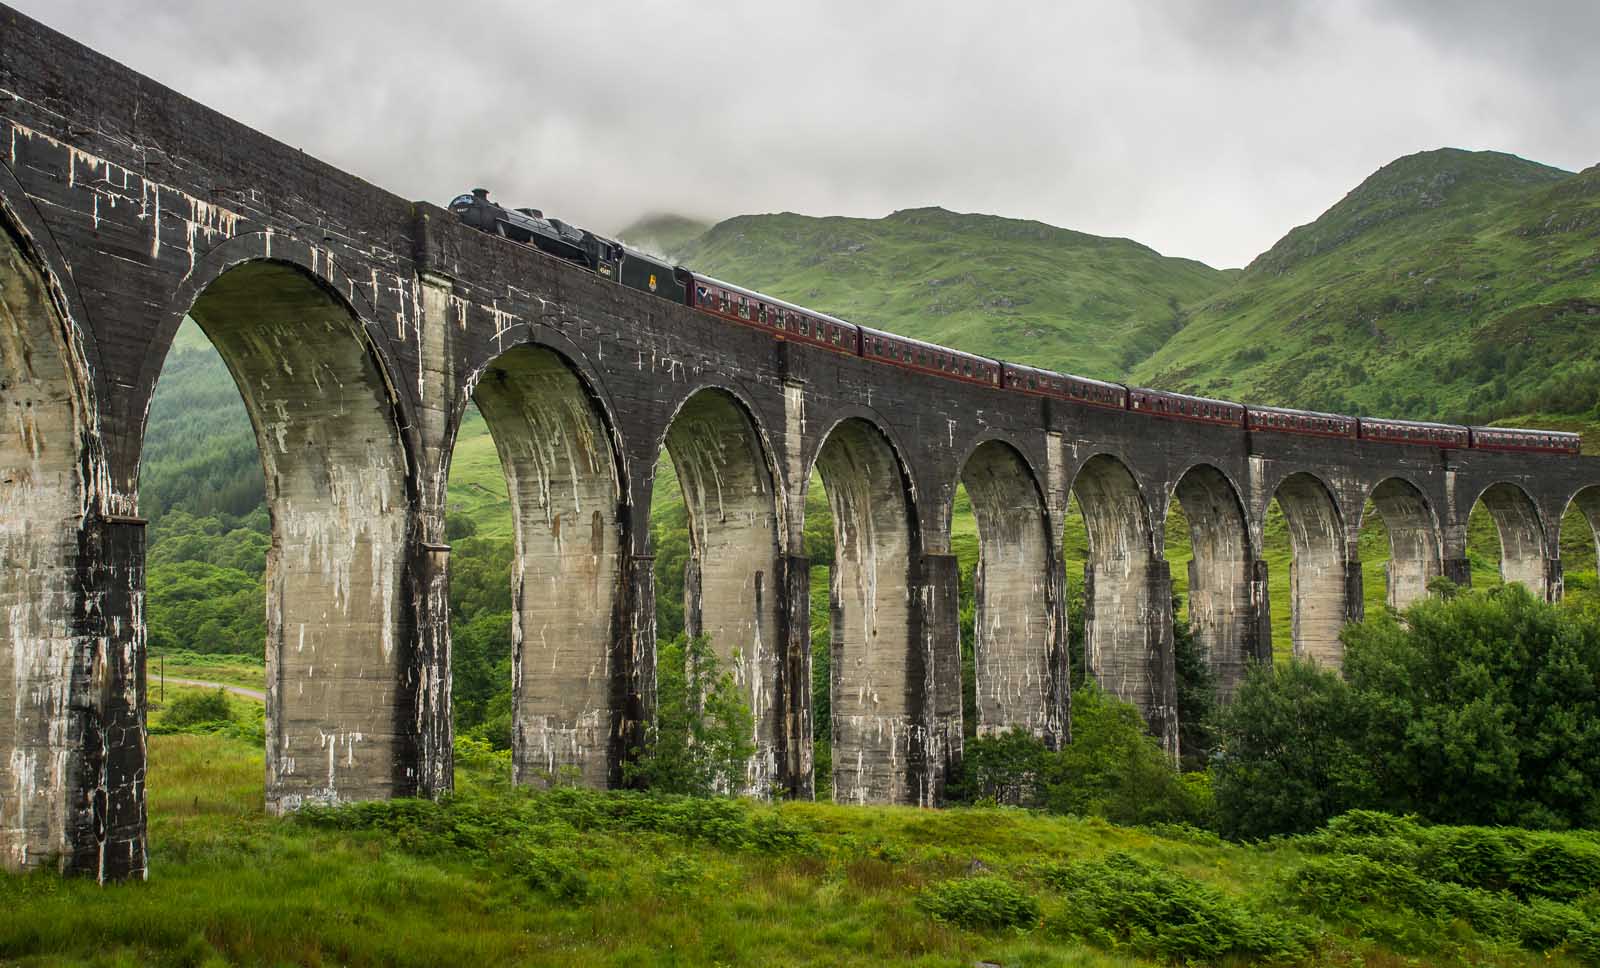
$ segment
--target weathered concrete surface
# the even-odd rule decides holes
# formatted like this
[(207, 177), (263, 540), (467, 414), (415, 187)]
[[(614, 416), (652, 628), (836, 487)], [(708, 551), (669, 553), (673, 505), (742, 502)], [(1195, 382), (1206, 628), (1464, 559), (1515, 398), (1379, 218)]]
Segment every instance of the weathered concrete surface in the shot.
[(63, 326), (38, 271), (26, 262), (12, 236), (0, 233), (0, 560), (7, 570), (0, 591), (0, 749), (5, 757), (4, 783), (0, 787), (0, 828), (6, 868), (35, 867), (73, 848), (69, 836), (82, 726), (70, 709), (76, 664), (94, 646), (77, 629), (79, 532), (85, 512), (79, 450), (86, 427), (68, 370)]
[(1391, 478), (1380, 483), (1372, 492), (1371, 500), (1382, 520), (1389, 536), (1390, 558), (1386, 568), (1387, 604), (1400, 611), (1427, 594), (1428, 582), (1442, 574), (1442, 557), (1438, 526), (1422, 492), (1412, 484), (1399, 478)]
[(1551, 588), (1547, 566), (1545, 530), (1538, 509), (1526, 491), (1512, 483), (1498, 482), (1485, 489), (1479, 499), (1493, 519), (1500, 539), (1501, 549), (1500, 569), (1502, 578), (1508, 583), (1522, 583), (1537, 597), (1547, 597)]
[(403, 630), (409, 612), (405, 586), (408, 526), (407, 462), (393, 417), (393, 404), (348, 308), (297, 269), (273, 263), (249, 263), (226, 272), (204, 290), (190, 311), (233, 372), (256, 433), (264, 468), (273, 530), (267, 565), (267, 807), (289, 811), (308, 801), (332, 803), (390, 795), (396, 790), (395, 764), (415, 738), (405, 720)]
[(916, 794), (909, 773), (925, 670), (915, 636), (912, 567), (918, 553), (906, 487), (895, 451), (877, 430), (859, 420), (849, 420), (832, 430), (816, 461), (827, 492), (835, 526), (836, 556), (831, 575), (831, 703), (834, 800), (849, 803), (913, 802)]
[(754, 752), (747, 769), (743, 792), (764, 797), (782, 785), (779, 759), (781, 707), (778, 701), (781, 605), (778, 501), (765, 445), (749, 414), (725, 391), (707, 389), (690, 396), (675, 417), (664, 443), (676, 470), (688, 514), (690, 551), (685, 580), (685, 632), (690, 636), (707, 636), (723, 670), (730, 671), (752, 715)]
[[(844, 801), (934, 803), (961, 748), (958, 584), (947, 519), (957, 483), (968, 477), (982, 528), (983, 727), (1065, 728), (1064, 622), (1060, 527), (1075, 492), (1091, 532), (1086, 637), (1090, 672), (1141, 708), (1168, 749), (1176, 749), (1169, 568), (1161, 553), (1166, 508), (1174, 498), (1189, 512), (1197, 551), (1190, 614), (1225, 680), (1266, 651), (1271, 609), (1292, 609), (1299, 652), (1336, 665), (1338, 626), (1360, 612), (1360, 567), (1352, 558), (1364, 503), (1371, 496), (1392, 532), (1391, 598), (1414, 596), (1432, 570), (1466, 581), (1466, 520), (1481, 494), (1501, 528), (1505, 576), (1559, 595), (1558, 518), (1575, 496), (1600, 483), (1600, 462), (1249, 432), (1057, 401), (921, 375), (713, 319), (463, 226), (438, 207), (397, 197), (206, 109), (0, 5), (0, 220), (6, 236), (0, 343), (0, 598), (8, 617), (0, 648), (0, 855), (9, 866), (46, 862), (111, 880), (144, 873), (143, 539), (136, 488), (146, 409), (175, 331), (192, 308), (232, 367), (255, 423), (271, 490), (272, 804), (443, 792), (451, 783), (448, 555), (442, 526), (449, 454), (469, 398), (485, 409), (514, 490), (517, 519), (517, 772), (524, 782), (570, 766), (590, 785), (618, 784), (654, 710), (656, 658), (649, 494), (664, 441), (695, 492), (697, 623), (734, 656), (761, 716), (752, 783), (804, 796), (812, 789), (804, 496), (814, 466), (826, 477), (838, 533), (833, 567), (835, 792)], [(1283, 502), (1295, 541), (1293, 602), (1270, 602), (1259, 547), (1273, 497)]]
[(1175, 756), (1177, 749), (1176, 685), (1172, 648), (1171, 582), (1166, 562), (1155, 554), (1147, 503), (1137, 480), (1122, 461), (1109, 455), (1097, 455), (1082, 465), (1072, 490), (1080, 505), (1088, 535), (1089, 559), (1085, 567), (1085, 667), (1106, 690), (1142, 709), (1156, 738)]
[(1294, 474), (1283, 481), (1275, 495), (1287, 522), (1293, 551), (1291, 582), (1293, 647), (1296, 655), (1331, 668), (1340, 668), (1344, 648), (1338, 634), (1348, 619), (1352, 603), (1347, 593), (1349, 559), (1345, 529), (1334, 499), (1322, 482), (1307, 474)]
[(1188, 519), (1193, 555), (1189, 563), (1188, 615), (1197, 641), (1206, 654), (1215, 676), (1219, 695), (1225, 702), (1242, 682), (1247, 666), (1260, 655), (1259, 624), (1253, 593), (1252, 573), (1257, 557), (1250, 544), (1249, 531), (1239, 495), (1227, 477), (1215, 467), (1201, 464), (1186, 471), (1173, 492)]
[(1052, 547), (1048, 515), (1043, 495), (1023, 457), (1011, 446), (990, 440), (977, 448), (961, 472), (977, 525), (980, 549), (975, 581), (975, 671), (979, 736), (994, 734), (1020, 728), (1053, 744), (1064, 738), (1063, 685), (1066, 676), (1051, 563)]
[(621, 625), (621, 491), (609, 430), (594, 402), (567, 363), (551, 351), (518, 346), (496, 360), (477, 383), (474, 398), (491, 431), (504, 468), (516, 527), (516, 565), (513, 577), (513, 776), (518, 783), (546, 783), (571, 772), (590, 785), (605, 786), (611, 771), (612, 691), (612, 659)]

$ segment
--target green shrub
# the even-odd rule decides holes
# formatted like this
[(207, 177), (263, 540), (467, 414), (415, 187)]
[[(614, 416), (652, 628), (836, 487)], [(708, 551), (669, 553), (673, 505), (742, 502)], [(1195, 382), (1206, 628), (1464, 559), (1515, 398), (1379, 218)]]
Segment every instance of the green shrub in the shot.
[[(1561, 899), (1595, 898), (1596, 880), (1584, 878), (1593, 845), (1584, 836), (1477, 827), (1427, 827), (1412, 820), (1365, 811), (1343, 816), (1318, 833), (1295, 841), (1318, 854), (1285, 874), (1286, 894), (1299, 909), (1335, 921), (1360, 925), (1364, 934), (1401, 950), (1429, 952), (1459, 940), (1462, 927), (1493, 941), (1514, 943), (1536, 952), (1566, 947), (1583, 956), (1596, 928), (1594, 913)], [(1546, 870), (1553, 875), (1546, 883), (1538, 880)]]
[(1247, 908), (1242, 902), (1205, 885), (1119, 852), (1097, 861), (1046, 865), (1039, 871), (1046, 882), (1061, 893), (1065, 904), (1046, 924), (1053, 933), (1113, 949), (1179, 962), (1212, 961), (1228, 957), (1259, 962), (1281, 962), (1301, 959), (1311, 952), (1314, 936), (1307, 927)]
[(1362, 700), (1367, 723), (1360, 741), (1375, 753), (1374, 774), (1383, 786), (1380, 804), (1421, 813), (1435, 822), (1557, 828), (1600, 826), (1600, 643), (1600, 619), (1538, 600), (1519, 584), (1510, 584), (1481, 593), (1461, 593), (1447, 600), (1425, 599), (1406, 609), (1403, 623), (1386, 614), (1345, 629), (1345, 677)]
[(1049, 770), (1053, 754), (1041, 740), (1024, 730), (1011, 730), (998, 735), (974, 737), (965, 740), (961, 759), (947, 778), (946, 797), (949, 802), (966, 804), (986, 802), (1008, 805), (1033, 807), (1041, 804), (1040, 780)]
[(1174, 768), (1171, 759), (1150, 736), (1137, 709), (1091, 684), (1074, 691), (1072, 702), (1073, 741), (1048, 760), (1043, 779), (1043, 803), (1052, 812), (1101, 816), (1115, 823), (1132, 824), (1167, 822), (1208, 826), (1212, 823), (1210, 789), (1202, 774), (1187, 782)]
[(703, 796), (746, 793), (748, 763), (754, 754), (752, 714), (730, 672), (723, 672), (706, 636), (668, 643), (659, 652), (656, 720), (635, 760), (625, 765), (624, 774), (630, 783), (661, 792)]
[(161, 718), (162, 725), (168, 729), (183, 730), (201, 726), (211, 726), (232, 723), (235, 718), (233, 710), (225, 691), (221, 688), (214, 690), (182, 693), (173, 699), (167, 706)]
[(1469, 826), (1428, 826), (1414, 819), (1371, 811), (1353, 811), (1330, 821), (1325, 830), (1299, 838), (1297, 844), (1323, 854), (1353, 854), (1405, 866), (1430, 879), (1528, 899), (1577, 900), (1600, 890), (1600, 846), (1591, 835)]
[(1365, 744), (1365, 722), (1358, 698), (1338, 674), (1293, 658), (1288, 663), (1255, 665), (1218, 721), (1218, 750), (1211, 771), (1219, 828), (1229, 837), (1260, 837), (1311, 830), (1348, 809), (1375, 805), (1380, 800), (1372, 753)]
[(581, 858), (574, 851), (545, 847), (527, 847), (517, 852), (513, 867), (530, 888), (555, 900), (568, 901), (582, 901), (588, 898), (591, 890), (589, 879), (583, 871)]
[(996, 930), (1008, 928), (1027, 929), (1037, 924), (1040, 916), (1039, 903), (1035, 897), (1011, 881), (995, 875), (980, 875), (934, 883), (918, 895), (916, 904), (936, 920), (975, 930)]

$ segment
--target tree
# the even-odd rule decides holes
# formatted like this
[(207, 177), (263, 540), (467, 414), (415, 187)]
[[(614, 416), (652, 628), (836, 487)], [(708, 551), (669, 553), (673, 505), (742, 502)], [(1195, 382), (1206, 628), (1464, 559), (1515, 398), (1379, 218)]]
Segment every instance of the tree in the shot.
[(1189, 783), (1173, 768), (1169, 756), (1150, 735), (1137, 708), (1091, 684), (1077, 689), (1071, 698), (1072, 742), (1048, 759), (1042, 775), (1043, 801), (1051, 812), (1101, 816), (1116, 823), (1186, 822), (1202, 826), (1210, 822), (1210, 797), (1202, 779)]
[(1367, 742), (1383, 756), (1377, 772), (1391, 799), (1440, 823), (1559, 827), (1600, 826), (1600, 622), (1591, 610), (1562, 608), (1537, 599), (1514, 583), (1485, 592), (1421, 601), (1406, 610), (1403, 623), (1386, 614), (1346, 629), (1345, 675), (1368, 707)]
[(1212, 766), (1212, 780), (1221, 832), (1232, 837), (1259, 837), (1310, 830), (1347, 809), (1376, 805), (1380, 800), (1374, 753), (1364, 747), (1366, 728), (1358, 697), (1338, 673), (1292, 658), (1287, 664), (1254, 666), (1217, 723), (1218, 754)]
[(1173, 597), (1173, 619), (1177, 705), (1179, 721), (1179, 736), (1182, 770), (1197, 771), (1206, 769), (1215, 742), (1213, 721), (1216, 710), (1216, 677), (1205, 650), (1196, 638), (1192, 627), (1180, 617), (1183, 613), (1182, 599)]
[(754, 754), (753, 718), (731, 672), (723, 672), (707, 636), (686, 639), (681, 636), (658, 650), (656, 719), (636, 760), (625, 767), (626, 778), (632, 783), (663, 792), (705, 796), (745, 793), (749, 761)]

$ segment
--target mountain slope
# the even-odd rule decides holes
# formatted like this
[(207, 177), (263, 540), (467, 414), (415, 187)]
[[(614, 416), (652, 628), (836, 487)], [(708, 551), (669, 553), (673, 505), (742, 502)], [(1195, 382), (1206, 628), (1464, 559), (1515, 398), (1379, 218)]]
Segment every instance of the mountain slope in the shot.
[(1088, 235), (1035, 222), (925, 208), (900, 211), (882, 219), (816, 218), (791, 214), (740, 216), (720, 223), (678, 251), (681, 262), (703, 272), (861, 323), (987, 355), (1051, 366), (1096, 377), (1118, 378), (1183, 326), (1182, 306), (1208, 297), (1228, 283), (1230, 275), (1194, 261), (1166, 257), (1134, 241)]
[(1298, 227), (1256, 260), (1231, 285), (1193, 306), (1187, 326), (1131, 371), (1136, 382), (1265, 403), (1424, 418), (1484, 420), (1537, 411), (1581, 413), (1593, 408), (1600, 381), (1600, 166), (1576, 175), (1500, 153), (1447, 149), (1408, 156), (1385, 166), (1311, 224)]
[(673, 259), (685, 246), (710, 229), (710, 223), (675, 214), (658, 213), (642, 217), (618, 233), (619, 239), (632, 246)]

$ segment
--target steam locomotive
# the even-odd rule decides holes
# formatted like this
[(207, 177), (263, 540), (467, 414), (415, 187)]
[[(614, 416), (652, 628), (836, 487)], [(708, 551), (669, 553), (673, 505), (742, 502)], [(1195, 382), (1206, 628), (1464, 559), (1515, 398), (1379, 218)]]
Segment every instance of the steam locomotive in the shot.
[(946, 379), (989, 386), (1003, 391), (1059, 399), (1077, 404), (1136, 412), (1164, 418), (1267, 432), (1447, 448), (1577, 455), (1581, 442), (1579, 434), (1542, 430), (1463, 426), (1396, 419), (1359, 417), (1284, 408), (1257, 406), (1107, 382), (987, 358), (855, 324), (677, 266), (529, 208), (507, 209), (489, 200), (486, 189), (455, 197), (448, 207), (464, 224), (535, 248), (617, 282), (737, 324), (766, 330), (775, 337)]

